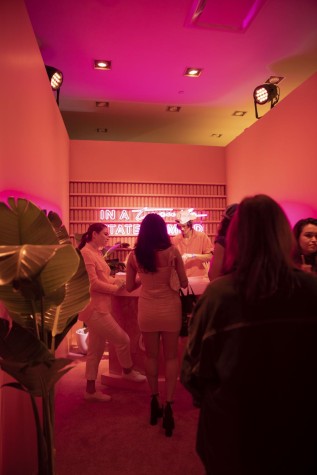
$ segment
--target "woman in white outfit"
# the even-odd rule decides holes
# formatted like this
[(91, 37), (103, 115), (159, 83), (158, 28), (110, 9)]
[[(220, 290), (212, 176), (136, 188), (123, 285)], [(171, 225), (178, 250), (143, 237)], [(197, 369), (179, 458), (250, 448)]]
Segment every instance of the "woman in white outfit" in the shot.
[(111, 400), (111, 396), (96, 390), (95, 382), (97, 378), (99, 365), (104, 351), (106, 341), (111, 342), (114, 346), (116, 350), (118, 359), (122, 367), (122, 377), (131, 381), (138, 382), (142, 382), (146, 380), (145, 376), (134, 370), (130, 349), (130, 339), (128, 335), (120, 326), (116, 321), (111, 314), (111, 294), (115, 293), (125, 285), (124, 281), (110, 275), (110, 268), (102, 256), (101, 251), (106, 245), (109, 239), (107, 226), (102, 223), (95, 223), (90, 225), (86, 233), (83, 234), (81, 241), (78, 247), (83, 257), (89, 278), (90, 284), (90, 295), (91, 299), (88, 305), (79, 315), (79, 320), (82, 320), (87, 326), (89, 331), (87, 359), (86, 360), (86, 377), (87, 381), (85, 399), (90, 400), (107, 402)]

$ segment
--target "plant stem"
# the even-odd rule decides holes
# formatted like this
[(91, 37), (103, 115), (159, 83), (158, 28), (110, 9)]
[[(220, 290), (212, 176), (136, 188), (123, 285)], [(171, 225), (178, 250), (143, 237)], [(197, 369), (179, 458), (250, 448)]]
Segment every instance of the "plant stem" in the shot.
[(38, 460), (38, 473), (42, 475), (50, 475), (50, 472), (48, 472), (48, 462), (47, 443), (44, 435), (42, 429), (40, 419), (36, 402), (35, 397), (30, 394), (31, 402), (34, 416), (35, 420), (37, 435)]

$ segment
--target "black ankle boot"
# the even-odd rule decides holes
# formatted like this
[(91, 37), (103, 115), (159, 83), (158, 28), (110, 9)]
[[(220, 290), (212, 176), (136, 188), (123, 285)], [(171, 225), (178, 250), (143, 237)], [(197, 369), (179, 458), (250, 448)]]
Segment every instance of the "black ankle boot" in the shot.
[(151, 404), (150, 423), (152, 425), (156, 425), (157, 423), (157, 419), (163, 416), (163, 410), (162, 408), (159, 404), (158, 398), (158, 394), (154, 394), (152, 395)]
[(167, 401), (165, 407), (164, 406), (163, 419), (163, 427), (165, 430), (165, 435), (168, 437), (172, 436), (173, 428), (174, 430), (175, 425), (172, 408), (171, 406), (172, 402)]

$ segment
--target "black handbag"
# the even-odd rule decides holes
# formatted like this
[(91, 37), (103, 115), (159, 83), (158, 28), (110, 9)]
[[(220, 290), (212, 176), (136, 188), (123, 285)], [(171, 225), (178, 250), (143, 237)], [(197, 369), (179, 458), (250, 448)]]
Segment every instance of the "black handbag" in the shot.
[(192, 313), (194, 308), (197, 301), (197, 297), (194, 292), (191, 286), (189, 285), (188, 285), (186, 294), (184, 293), (182, 289), (179, 289), (182, 307), (182, 314), (188, 314), (188, 315)]
[(197, 301), (197, 297), (193, 291), (192, 286), (188, 285), (186, 294), (181, 290), (183, 289), (179, 289), (180, 299), (181, 299), (182, 311), (182, 320), (180, 332), (180, 336), (183, 337), (187, 337), (188, 335), (188, 327), (190, 315), (191, 315), (194, 309), (195, 305)]

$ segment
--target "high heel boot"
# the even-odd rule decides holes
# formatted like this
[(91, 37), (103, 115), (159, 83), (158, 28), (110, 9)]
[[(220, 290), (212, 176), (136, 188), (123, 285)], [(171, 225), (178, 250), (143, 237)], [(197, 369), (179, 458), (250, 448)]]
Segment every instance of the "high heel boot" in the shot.
[(163, 416), (163, 410), (161, 406), (159, 404), (158, 398), (158, 394), (153, 394), (152, 396), (151, 403), (150, 422), (151, 425), (156, 425), (157, 423), (157, 419)]
[(172, 402), (168, 401), (167, 400), (165, 407), (164, 406), (163, 419), (163, 427), (165, 430), (165, 435), (168, 437), (172, 436), (173, 430), (175, 426), (175, 425), (172, 408), (171, 406)]

